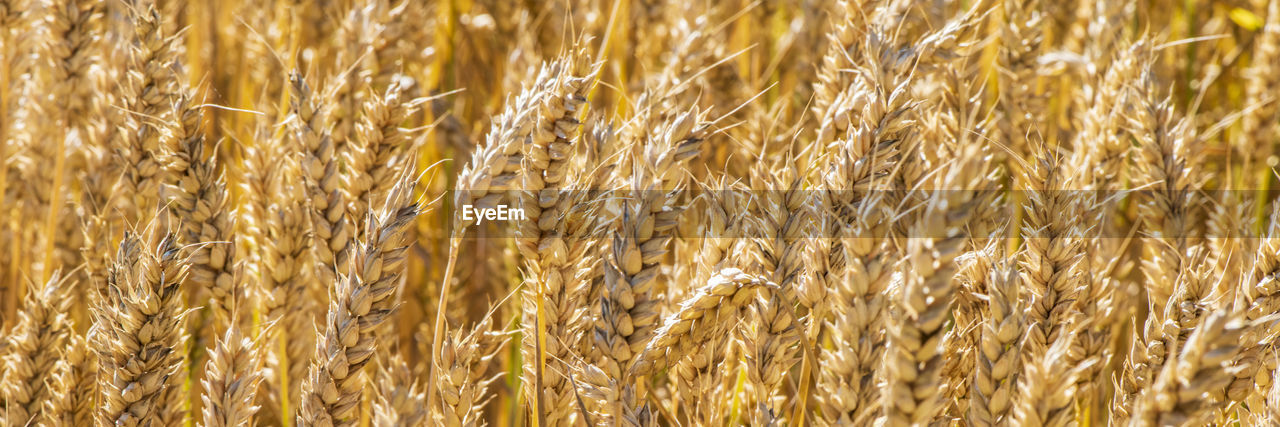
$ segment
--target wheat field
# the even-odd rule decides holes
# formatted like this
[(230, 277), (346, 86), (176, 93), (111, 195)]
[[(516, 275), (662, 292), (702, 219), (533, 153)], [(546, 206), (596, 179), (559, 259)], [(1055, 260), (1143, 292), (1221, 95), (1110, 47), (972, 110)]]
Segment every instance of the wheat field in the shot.
[(0, 0), (0, 426), (327, 426), (1124, 425), (1280, 425), (1280, 191), (1280, 0), (543, 0)]

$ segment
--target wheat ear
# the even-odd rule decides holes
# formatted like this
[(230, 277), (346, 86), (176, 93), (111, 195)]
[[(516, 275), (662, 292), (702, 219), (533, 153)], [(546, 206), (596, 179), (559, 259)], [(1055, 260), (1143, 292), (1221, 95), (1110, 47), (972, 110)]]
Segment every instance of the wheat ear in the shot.
[(647, 375), (670, 366), (687, 355), (700, 344), (726, 330), (736, 318), (737, 310), (749, 303), (754, 295), (761, 289), (778, 289), (776, 285), (735, 268), (726, 268), (716, 274), (690, 297), (681, 303), (679, 309), (667, 318), (655, 332), (654, 336), (636, 357), (630, 368), (630, 374), (638, 377)]
[(98, 393), (97, 383), (98, 363), (94, 354), (87, 346), (87, 337), (73, 333), (55, 368), (56, 372), (51, 386), (56, 390), (56, 395), (46, 403), (45, 409), (49, 422), (60, 425), (93, 425)]
[(183, 304), (181, 286), (189, 267), (172, 233), (159, 236), (155, 245), (146, 244), (141, 236), (130, 233), (124, 237), (109, 275), (107, 295), (94, 310), (95, 326), (100, 342), (93, 342), (100, 362), (98, 382), (102, 395), (97, 418), (99, 423), (128, 425), (147, 422), (157, 425), (176, 425), (182, 421), (184, 348), (187, 338), (183, 333), (187, 312)]
[(303, 384), (298, 423), (305, 425), (353, 425), (360, 419), (357, 413), (364, 385), (364, 366), (369, 363), (378, 346), (376, 332), (380, 324), (387, 320), (396, 307), (396, 290), (404, 272), (407, 248), (403, 243), (407, 225), (419, 214), (419, 207), (410, 201), (412, 187), (406, 177), (390, 194), (385, 208), (370, 216), (362, 241), (355, 247), (349, 272), (340, 278), (331, 291), (330, 303), (322, 334), (318, 339), (314, 356)]
[(410, 136), (398, 126), (417, 110), (415, 105), (402, 99), (403, 91), (398, 83), (390, 86), (385, 93), (372, 97), (364, 103), (362, 118), (356, 128), (356, 136), (346, 152), (347, 171), (344, 188), (349, 205), (348, 217), (358, 221), (369, 211), (374, 201), (379, 200), (396, 184), (395, 178), (410, 159), (397, 159)]
[[(208, 350), (209, 358), (201, 384), (203, 390), (202, 401), (202, 413), (203, 425), (209, 427), (239, 427), (251, 425), (259, 407), (254, 404), (263, 377), (262, 366), (262, 348), (244, 334), (236, 323), (237, 318), (234, 316), (229, 319), (225, 334), (217, 340), (214, 347)], [(236, 309), (242, 297), (234, 295), (227, 301), (229, 310)]]
[(307, 202), (310, 208), (311, 228), (315, 242), (312, 246), (317, 265), (315, 279), (318, 283), (331, 284), (336, 282), (335, 272), (344, 270), (347, 265), (348, 253), (354, 237), (353, 225), (347, 214), (347, 207), (340, 186), (339, 162), (336, 155), (328, 112), (315, 98), (306, 82), (295, 72), (290, 78), (292, 92), (291, 109), (291, 127), (295, 141), (302, 153), (300, 164)]
[(5, 332), (10, 344), (3, 357), (3, 380), (0, 384), (0, 398), (5, 406), (0, 413), (4, 425), (25, 425), (45, 422), (44, 406), (47, 400), (58, 398), (60, 394), (76, 391), (53, 389), (56, 372), (55, 365), (68, 340), (68, 335), (73, 333), (67, 311), (68, 293), (72, 284), (64, 282), (59, 274), (54, 274), (47, 282), (37, 288), (33, 287), (27, 294), (18, 317), (18, 322), (12, 330)]
[(377, 397), (373, 405), (373, 421), (376, 425), (404, 427), (425, 425), (428, 413), (426, 400), (414, 375), (402, 357), (397, 354), (380, 362), (375, 384)]
[(130, 2), (128, 6), (129, 18), (133, 26), (132, 44), (129, 53), (129, 67), (125, 72), (123, 129), (115, 134), (118, 140), (113, 143), (123, 157), (120, 162), (125, 168), (122, 182), (128, 190), (121, 193), (132, 195), (130, 205), (134, 208), (140, 222), (146, 219), (146, 214), (157, 209), (161, 185), (169, 180), (167, 155), (175, 151), (172, 140), (164, 136), (166, 127), (175, 121), (171, 107), (181, 94), (176, 61), (182, 39), (167, 35), (153, 4), (144, 0)]
[(440, 406), (433, 419), (442, 424), (450, 427), (474, 425), (482, 419), (482, 409), (491, 397), (487, 393), (488, 386), (499, 377), (488, 375), (488, 367), (501, 349), (506, 345), (507, 335), (490, 330), (490, 321), (486, 319), (466, 333), (461, 329), (445, 338), (439, 361), (434, 361), (440, 373)]
[(981, 335), (975, 370), (973, 375), (968, 416), (975, 425), (988, 426), (1002, 425), (1010, 420), (1012, 405), (1016, 393), (1017, 375), (1020, 371), (1022, 342), (1025, 331), (1025, 316), (1019, 299), (1020, 285), (1017, 271), (1010, 266), (992, 265), (988, 272), (986, 304), (981, 325)]
[(1223, 313), (1214, 313), (1205, 317), (1188, 339), (1185, 346), (1170, 363), (1163, 366), (1151, 387), (1143, 391), (1135, 407), (1135, 415), (1129, 424), (1139, 426), (1198, 424), (1206, 421), (1201, 417), (1218, 402), (1207, 395), (1213, 390), (1225, 387), (1232, 378), (1229, 362), (1239, 349), (1245, 325)]

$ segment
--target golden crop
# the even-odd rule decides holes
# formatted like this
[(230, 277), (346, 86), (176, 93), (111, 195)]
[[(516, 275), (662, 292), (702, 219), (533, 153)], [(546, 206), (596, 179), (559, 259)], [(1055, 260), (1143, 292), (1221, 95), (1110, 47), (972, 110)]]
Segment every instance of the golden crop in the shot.
[(719, 1), (601, 0), (0, 0), (0, 425), (207, 426), (629, 425), (1280, 425), (1280, 388), (1275, 343), (1280, 321), (1280, 206), (1275, 193), (1280, 116), (1280, 0), (1164, 1), (1076, 0), (725, 0)]

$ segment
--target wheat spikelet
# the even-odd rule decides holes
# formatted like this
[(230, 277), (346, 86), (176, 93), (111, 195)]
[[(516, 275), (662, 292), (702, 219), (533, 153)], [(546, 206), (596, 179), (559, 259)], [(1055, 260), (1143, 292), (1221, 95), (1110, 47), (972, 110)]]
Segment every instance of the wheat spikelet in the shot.
[(986, 295), (991, 285), (986, 271), (990, 269), (990, 261), (975, 253), (984, 250), (989, 251), (993, 248), (978, 248), (979, 243), (975, 241), (968, 244), (975, 249), (956, 258), (960, 269), (956, 276), (957, 289), (952, 311), (953, 325), (943, 339), (948, 344), (944, 347), (942, 355), (944, 362), (941, 369), (942, 397), (945, 407), (939, 418), (944, 419), (964, 419), (970, 403), (969, 393), (977, 361), (981, 337), (982, 311), (982, 295)]
[(779, 292), (763, 300), (758, 300), (753, 304), (756, 314), (757, 323), (754, 331), (743, 331), (743, 347), (747, 368), (747, 380), (754, 390), (755, 411), (751, 414), (754, 424), (774, 424), (782, 417), (780, 405), (783, 399), (774, 398), (788, 371), (798, 360), (793, 350), (800, 337), (796, 328), (796, 321), (791, 313), (792, 308), (785, 306)]

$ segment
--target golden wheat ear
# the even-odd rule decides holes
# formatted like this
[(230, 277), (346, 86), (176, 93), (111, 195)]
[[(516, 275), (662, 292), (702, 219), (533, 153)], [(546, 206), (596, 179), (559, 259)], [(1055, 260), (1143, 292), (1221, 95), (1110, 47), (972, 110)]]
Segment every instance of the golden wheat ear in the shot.
[[(255, 403), (260, 384), (264, 381), (263, 368), (264, 347), (260, 344), (263, 340), (254, 340), (247, 336), (238, 325), (240, 305), (244, 300), (244, 295), (235, 294), (228, 298), (227, 307), (232, 314), (228, 321), (226, 331), (207, 352), (209, 357), (201, 383), (202, 417), (204, 426), (216, 426), (235, 427), (251, 425), (259, 408)], [(269, 329), (275, 325), (266, 325)]]
[(44, 405), (49, 401), (65, 399), (69, 393), (76, 393), (55, 381), (58, 377), (63, 358), (62, 352), (74, 334), (68, 312), (69, 292), (74, 284), (65, 280), (60, 273), (54, 272), (49, 280), (42, 284), (30, 286), (17, 317), (18, 321), (6, 334), (9, 344), (5, 351), (3, 362), (3, 377), (0, 381), (0, 398), (6, 405), (6, 411), (0, 411), (0, 416), (6, 425), (22, 425), (47, 422), (55, 417), (61, 418), (61, 411), (47, 411)]
[(183, 331), (189, 310), (185, 307), (181, 287), (189, 269), (188, 260), (183, 256), (175, 235), (161, 232), (153, 225), (142, 235), (127, 232), (120, 246), (109, 274), (106, 296), (94, 310), (95, 330), (93, 346), (100, 362), (98, 380), (98, 387), (102, 394), (97, 415), (99, 422), (128, 423), (144, 418), (168, 424), (178, 422), (186, 416), (182, 411), (183, 391), (184, 348), (188, 338)]
[(392, 316), (398, 304), (396, 292), (405, 270), (407, 244), (405, 240), (407, 227), (420, 211), (419, 205), (412, 200), (412, 180), (406, 179), (391, 191), (386, 205), (368, 218), (363, 234), (354, 246), (349, 269), (332, 283), (328, 313), (317, 338), (315, 352), (303, 383), (298, 423), (306, 425), (328, 424), (337, 425), (352, 425), (359, 422), (365, 375), (363, 370), (384, 343), (379, 342), (379, 326)]

